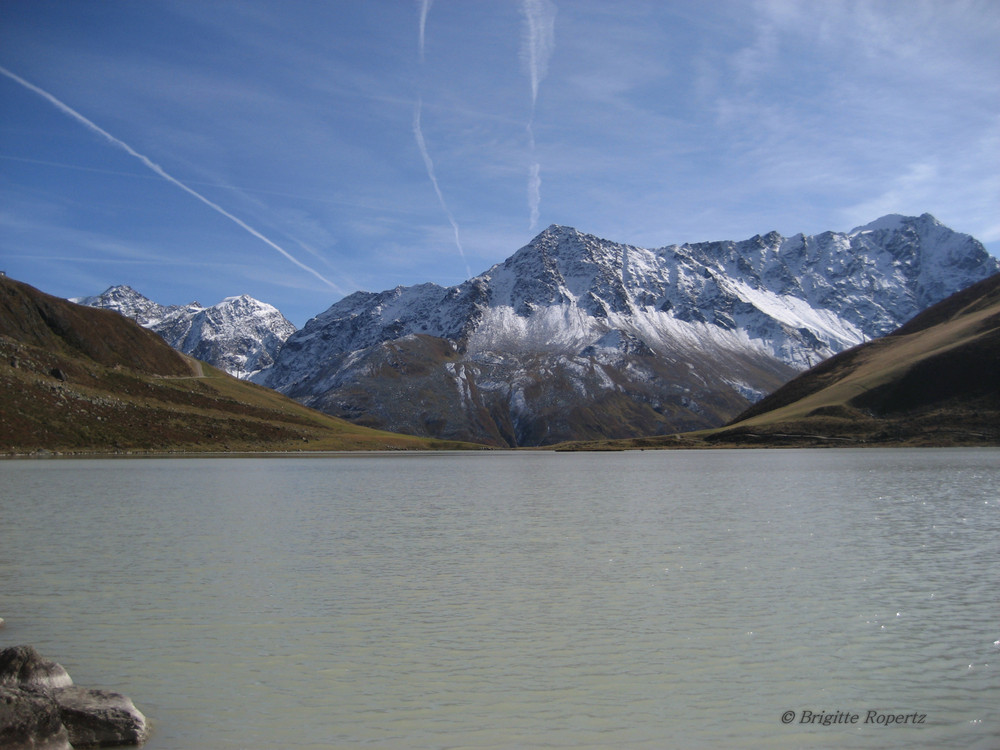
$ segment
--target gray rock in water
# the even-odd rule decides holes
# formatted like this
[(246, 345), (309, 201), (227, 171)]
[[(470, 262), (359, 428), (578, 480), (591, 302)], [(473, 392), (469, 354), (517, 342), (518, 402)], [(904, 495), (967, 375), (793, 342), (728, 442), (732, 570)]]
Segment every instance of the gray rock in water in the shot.
[(7, 750), (72, 750), (67, 729), (61, 720), (59, 710), (54, 702), (42, 693), (9, 686), (0, 686), (0, 748)]
[(69, 739), (74, 747), (129, 745), (136, 745), (145, 742), (149, 735), (147, 720), (130, 699), (120, 693), (104, 690), (74, 686), (50, 690), (49, 694), (58, 706), (59, 715), (69, 734)]
[(44, 659), (32, 646), (22, 645), (3, 649), (0, 653), (0, 685), (28, 687), (59, 688), (71, 686), (73, 682), (66, 670), (56, 662)]
[(130, 699), (116, 692), (75, 686), (65, 669), (55, 662), (44, 659), (30, 646), (18, 646), (0, 650), (0, 749), (5, 750), (69, 750), (86, 747), (103, 747), (141, 744), (150, 736), (147, 720)]

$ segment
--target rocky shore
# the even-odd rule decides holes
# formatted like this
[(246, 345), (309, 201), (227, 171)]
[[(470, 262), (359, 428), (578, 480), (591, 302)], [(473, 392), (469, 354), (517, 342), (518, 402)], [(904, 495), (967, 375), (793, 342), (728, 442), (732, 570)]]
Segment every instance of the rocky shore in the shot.
[(130, 699), (118, 693), (100, 689), (75, 686), (68, 672), (56, 662), (44, 658), (31, 646), (22, 645), (0, 650), (0, 748), (7, 750), (70, 750), (74, 748), (140, 745), (149, 737), (148, 721)]

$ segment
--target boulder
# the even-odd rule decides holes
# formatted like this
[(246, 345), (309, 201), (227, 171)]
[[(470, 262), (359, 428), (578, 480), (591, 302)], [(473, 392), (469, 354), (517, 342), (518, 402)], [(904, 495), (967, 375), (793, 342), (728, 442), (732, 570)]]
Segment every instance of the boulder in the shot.
[(22, 645), (3, 649), (0, 653), (0, 685), (27, 687), (58, 688), (71, 686), (73, 682), (66, 670), (56, 662), (44, 659), (32, 646)]
[(43, 658), (30, 646), (18, 646), (0, 650), (0, 749), (5, 750), (70, 750), (87, 747), (103, 747), (141, 744), (149, 737), (148, 721), (130, 699), (118, 693), (104, 690), (74, 686), (71, 678), (61, 665)]
[(69, 740), (74, 747), (102, 747), (122, 745), (137, 745), (145, 742), (149, 734), (147, 720), (130, 699), (120, 693), (98, 689), (73, 686), (47, 691), (56, 703), (59, 715), (69, 734)]
[(61, 720), (59, 710), (55, 703), (42, 693), (9, 686), (0, 686), (0, 748), (7, 750), (72, 750), (67, 729)]

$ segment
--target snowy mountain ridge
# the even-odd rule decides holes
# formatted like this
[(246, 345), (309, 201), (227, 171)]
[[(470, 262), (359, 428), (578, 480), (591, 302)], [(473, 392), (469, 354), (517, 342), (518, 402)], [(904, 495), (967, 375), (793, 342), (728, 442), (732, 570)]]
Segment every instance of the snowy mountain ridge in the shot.
[[(319, 335), (330, 349), (355, 350), (414, 332), (465, 342), (466, 352), (545, 349), (574, 352), (593, 343), (610, 330), (629, 331), (655, 350), (688, 344), (701, 349), (708, 339), (743, 346), (750, 342), (796, 368), (888, 332), (933, 302), (997, 270), (997, 264), (973, 238), (953, 233), (927, 215), (914, 220), (894, 216), (895, 228), (887, 228), (885, 219), (846, 234), (782, 237), (775, 232), (744, 241), (673, 245), (653, 251), (606, 241), (567, 227), (551, 226), (505, 262), (458, 286), (446, 288), (430, 283), (373, 293), (358, 291), (309, 321), (294, 340), (299, 347)], [(929, 233), (934, 244), (923, 241)]]
[(71, 299), (75, 303), (114, 310), (159, 334), (170, 346), (239, 377), (246, 377), (273, 364), (275, 355), (285, 341), (296, 329), (275, 307), (247, 295), (231, 296), (212, 306), (203, 306), (196, 301), (186, 305), (165, 306), (152, 301), (125, 284), (108, 288), (101, 295)]
[(253, 378), (317, 408), (388, 429), (517, 445), (640, 429), (674, 431), (718, 424), (729, 409), (760, 397), (799, 370), (854, 345), (889, 332), (932, 303), (1000, 270), (1000, 265), (975, 238), (949, 230), (926, 213), (919, 217), (888, 216), (848, 232), (784, 237), (775, 232), (741, 241), (706, 242), (649, 249), (608, 241), (558, 224), (549, 227), (507, 260), (455, 287), (431, 284), (352, 294), (318, 315), (288, 339), (273, 365)]

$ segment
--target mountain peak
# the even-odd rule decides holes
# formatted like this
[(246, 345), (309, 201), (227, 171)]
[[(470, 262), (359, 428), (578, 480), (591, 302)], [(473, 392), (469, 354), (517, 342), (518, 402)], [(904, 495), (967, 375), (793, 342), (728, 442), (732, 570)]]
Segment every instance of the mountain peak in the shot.
[(100, 296), (118, 294), (129, 294), (139, 296), (144, 296), (129, 285), (125, 284), (113, 285), (104, 290)]
[(227, 297), (212, 307), (219, 308), (229, 307), (252, 313), (263, 311), (269, 312), (278, 310), (274, 306), (259, 300), (247, 294), (233, 296)]
[(899, 230), (907, 226), (916, 224), (931, 227), (937, 227), (944, 226), (932, 215), (926, 212), (917, 217), (898, 214), (888, 214), (865, 225), (854, 228), (847, 234), (851, 236), (866, 232), (883, 230), (892, 231)]
[(548, 235), (558, 235), (575, 234), (579, 232), (576, 229), (567, 225), (551, 224), (537, 236)]
[(589, 234), (582, 232), (574, 227), (556, 224), (552, 224), (532, 239), (526, 247), (536, 247), (540, 246), (547, 247), (557, 246), (562, 244), (567, 241), (574, 242), (589, 240), (596, 241), (604, 241), (594, 235)]
[(113, 310), (155, 332), (176, 349), (234, 374), (241, 375), (270, 366), (283, 343), (296, 329), (275, 307), (245, 294), (229, 297), (207, 308), (194, 301), (187, 305), (160, 305), (126, 285), (111, 287), (99, 296), (76, 298), (70, 301), (87, 306)]

